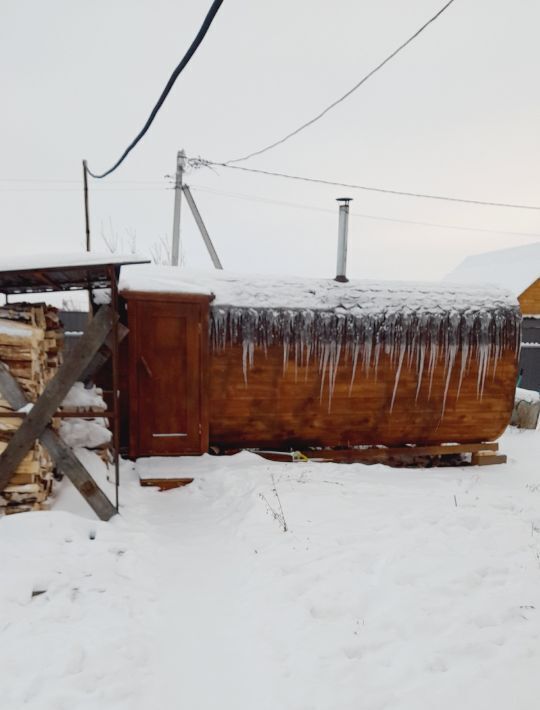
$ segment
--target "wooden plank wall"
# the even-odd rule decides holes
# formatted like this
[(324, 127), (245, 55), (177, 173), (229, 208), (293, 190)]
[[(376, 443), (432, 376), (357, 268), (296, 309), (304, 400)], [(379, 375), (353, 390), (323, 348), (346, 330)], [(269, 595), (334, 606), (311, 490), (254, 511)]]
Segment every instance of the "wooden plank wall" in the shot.
[(540, 279), (537, 279), (534, 283), (529, 286), (518, 298), (520, 305), (521, 311), (524, 316), (531, 315), (540, 315)]
[(318, 362), (312, 362), (309, 369), (299, 367), (296, 373), (293, 361), (284, 375), (282, 349), (279, 345), (269, 348), (266, 358), (262, 350), (256, 349), (254, 367), (249, 373), (246, 387), (242, 367), (242, 347), (238, 345), (210, 353), (209, 409), (210, 415), (210, 444), (224, 447), (300, 448), (310, 446), (322, 446), (430, 444), (453, 442), (463, 443), (495, 440), (508, 424), (512, 410), (517, 370), (516, 353), (512, 350), (504, 351), (494, 376), (491, 362), (482, 400), (477, 398), (478, 365), (474, 356), (457, 399), (459, 364), (455, 366), (451, 379), (445, 412), (441, 419), (444, 387), (444, 363), (440, 361), (434, 372), (432, 396), (428, 398), (428, 377), (425, 371), (419, 398), (416, 402), (416, 370), (403, 367), (393, 411), (390, 407), (395, 379), (395, 367), (385, 355), (381, 357), (377, 379), (358, 370), (350, 397), (351, 363), (342, 358), (338, 369), (334, 394), (329, 411), (328, 392), (326, 386), (321, 401)]

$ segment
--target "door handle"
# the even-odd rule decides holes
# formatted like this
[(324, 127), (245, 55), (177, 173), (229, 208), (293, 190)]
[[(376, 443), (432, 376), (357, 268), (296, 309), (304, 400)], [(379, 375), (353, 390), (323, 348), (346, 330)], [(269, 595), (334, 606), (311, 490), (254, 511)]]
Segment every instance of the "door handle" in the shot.
[(151, 370), (147, 362), (144, 357), (145, 356), (140, 355), (140, 361), (149, 377), (153, 377), (152, 371)]

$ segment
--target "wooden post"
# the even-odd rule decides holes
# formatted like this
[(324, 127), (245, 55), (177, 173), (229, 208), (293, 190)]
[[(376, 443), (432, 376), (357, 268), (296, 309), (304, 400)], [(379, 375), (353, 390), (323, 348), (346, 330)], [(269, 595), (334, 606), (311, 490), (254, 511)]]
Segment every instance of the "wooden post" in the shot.
[(83, 168), (83, 174), (84, 196), (85, 218), (86, 247), (86, 251), (90, 252), (91, 248), (90, 239), (89, 207), (88, 186), (88, 175), (87, 160), (82, 160)]
[(112, 327), (113, 319), (117, 317), (108, 306), (102, 306), (68, 357), (48, 384), (28, 415), (11, 439), (6, 449), (0, 456), (0, 491), (5, 488), (14, 472), (35, 441), (42, 433), (74, 383), (90, 362), (102, 344)]
[[(118, 319), (115, 317), (112, 327), (112, 360), (113, 418), (113, 439), (115, 478), (115, 502), (116, 510), (119, 511), (119, 448), (120, 444), (119, 437), (119, 375), (118, 371), (119, 363), (119, 350)], [(115, 314), (118, 314), (118, 289), (116, 267), (111, 266), (110, 270), (111, 306)]]

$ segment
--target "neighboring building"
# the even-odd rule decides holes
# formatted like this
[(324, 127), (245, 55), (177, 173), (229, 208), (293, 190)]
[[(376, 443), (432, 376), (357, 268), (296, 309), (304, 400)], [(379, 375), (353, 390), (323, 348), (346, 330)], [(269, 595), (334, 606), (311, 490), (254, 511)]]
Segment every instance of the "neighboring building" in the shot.
[(61, 310), (59, 312), (61, 322), (64, 329), (64, 354), (69, 353), (76, 343), (88, 324), (89, 316), (87, 311)]
[(520, 368), (522, 375), (520, 384), (524, 388), (540, 391), (540, 242), (488, 252), (468, 257), (444, 278), (447, 282), (478, 284), (487, 283), (497, 285), (508, 290), (518, 298), (523, 316), (522, 348), (520, 359)]

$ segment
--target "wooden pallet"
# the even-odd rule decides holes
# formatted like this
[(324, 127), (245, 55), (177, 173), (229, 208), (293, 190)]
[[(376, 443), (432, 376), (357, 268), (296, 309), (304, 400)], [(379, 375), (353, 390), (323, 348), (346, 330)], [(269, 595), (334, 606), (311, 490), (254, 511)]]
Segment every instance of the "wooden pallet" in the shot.
[(396, 466), (420, 464), (423, 460), (425, 465), (435, 465), (442, 460), (445, 464), (455, 458), (457, 466), (464, 463), (459, 459), (466, 455), (470, 455), (472, 465), (490, 465), (506, 463), (508, 457), (498, 453), (498, 442), (482, 442), (480, 443), (393, 447), (367, 447), (363, 448), (306, 450), (298, 452), (256, 451), (261, 457), (275, 461), (308, 461), (343, 463), (382, 463)]

